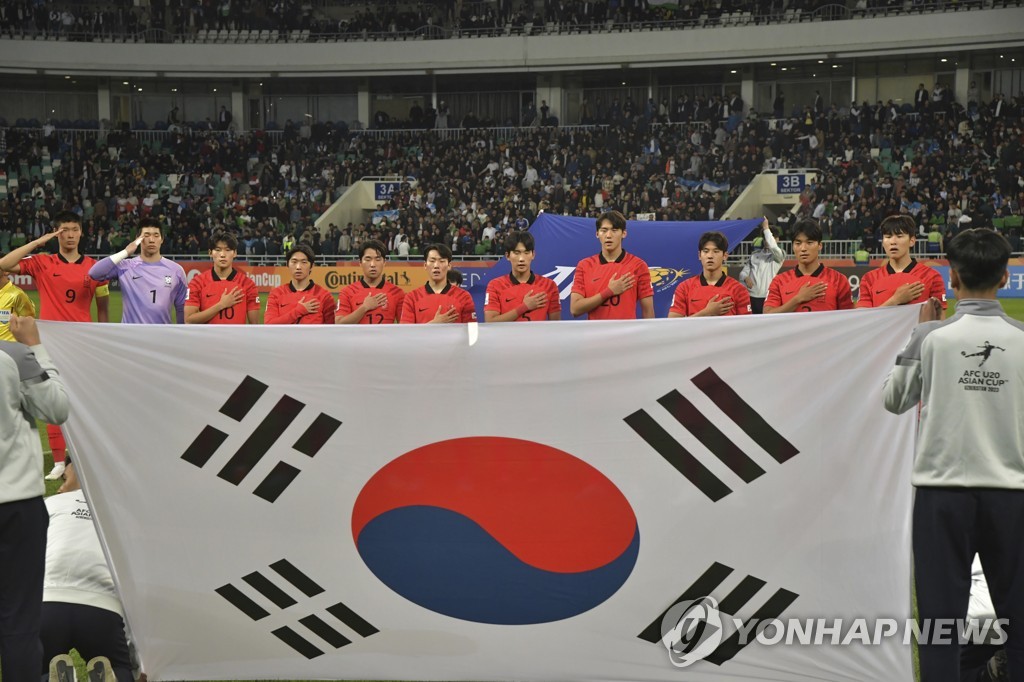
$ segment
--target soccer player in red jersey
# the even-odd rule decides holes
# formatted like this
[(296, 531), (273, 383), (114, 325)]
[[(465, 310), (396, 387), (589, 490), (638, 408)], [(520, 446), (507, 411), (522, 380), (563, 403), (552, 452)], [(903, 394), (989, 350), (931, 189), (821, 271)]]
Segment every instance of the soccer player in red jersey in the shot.
[(724, 265), (728, 252), (728, 240), (722, 233), (715, 231), (703, 233), (699, 240), (699, 258), (703, 269), (702, 273), (686, 280), (677, 286), (668, 317), (689, 317), (735, 315), (751, 314), (751, 305), (748, 291), (739, 281), (727, 275), (724, 270)]
[(626, 219), (619, 211), (611, 211), (603, 214), (596, 221), (597, 237), (601, 244), (601, 252), (579, 262), (576, 269), (570, 299), (570, 312), (576, 317), (587, 314), (589, 320), (604, 319), (636, 319), (636, 306), (639, 301), (643, 318), (654, 318), (653, 291), (648, 265), (641, 259), (625, 251), (622, 247), (622, 242), (627, 236)]
[(337, 308), (335, 312), (335, 322), (339, 324), (394, 324), (400, 319), (405, 293), (401, 288), (385, 279), (386, 247), (379, 240), (367, 240), (360, 245), (360, 264), (363, 274), (362, 279), (345, 287), (339, 291)]
[(425, 254), (425, 268), (428, 274), (428, 281), (424, 287), (415, 289), (407, 294), (403, 307), (400, 322), (404, 324), (445, 323), (465, 323), (477, 321), (474, 303), (470, 294), (465, 290), (450, 283), (447, 278), (451, 265), (452, 252), (445, 244), (434, 244), (427, 247)]
[(916, 226), (913, 219), (906, 215), (893, 215), (884, 219), (880, 225), (883, 247), (889, 259), (886, 266), (867, 272), (861, 280), (858, 307), (876, 307), (923, 303), (931, 299), (938, 301), (942, 308), (946, 309), (946, 287), (941, 275), (934, 269), (920, 263), (911, 257), (910, 252), (916, 242)]
[(488, 284), (485, 297), (485, 322), (561, 320), (561, 306), (557, 287), (551, 279), (532, 273), (531, 264), (535, 255), (535, 243), (532, 234), (526, 231), (512, 231), (505, 241), (505, 254), (512, 266), (511, 275), (492, 280)]
[(273, 289), (268, 296), (267, 307), (264, 318), (264, 324), (335, 324), (335, 302), (330, 292), (314, 282), (310, 278), (314, 257), (312, 249), (303, 243), (290, 249), (286, 255), (288, 267), (291, 273), (291, 282)]
[(794, 225), (793, 249), (798, 264), (795, 268), (781, 272), (772, 280), (764, 306), (764, 313), (806, 312), (853, 309), (851, 290), (847, 277), (821, 263), (819, 258), (822, 236), (821, 228), (814, 219), (802, 219)]
[[(107, 282), (92, 280), (88, 274), (96, 260), (79, 253), (82, 230), (81, 218), (73, 212), (65, 211), (55, 216), (53, 223), (55, 230), (10, 252), (0, 260), (0, 270), (32, 276), (39, 292), (40, 302), (40, 320), (87, 322), (92, 321), (91, 308), (94, 297), (96, 302), (96, 319), (100, 322), (108, 322), (109, 291)], [(63, 475), (66, 446), (60, 427), (47, 424), (47, 431), (55, 467), (45, 476), (49, 480), (57, 480)], [(33, 251), (54, 238), (58, 238), (58, 253), (30, 255)]]
[(186, 324), (257, 324), (260, 304), (257, 289), (253, 281), (244, 273), (232, 267), (237, 253), (237, 239), (233, 234), (223, 231), (216, 231), (210, 238), (209, 252), (213, 262), (213, 268), (194, 277), (189, 284), (184, 307), (184, 315)]

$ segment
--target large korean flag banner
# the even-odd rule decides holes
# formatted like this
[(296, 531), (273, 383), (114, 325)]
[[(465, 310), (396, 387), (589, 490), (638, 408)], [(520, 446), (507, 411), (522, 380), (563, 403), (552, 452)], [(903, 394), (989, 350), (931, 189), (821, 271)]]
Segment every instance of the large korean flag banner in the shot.
[(66, 379), (74, 405), (68, 431), (145, 670), (153, 680), (295, 679), (416, 680), (911, 680), (911, 650), (900, 638), (842, 641), (771, 643), (768, 621), (798, 618), (845, 622), (837, 638), (844, 639), (854, 618), (904, 618), (910, 611), (909, 521), (914, 416), (892, 416), (881, 409), (881, 383), (915, 322), (916, 308), (814, 314), (573, 324), (297, 328), (42, 324), (44, 340)]

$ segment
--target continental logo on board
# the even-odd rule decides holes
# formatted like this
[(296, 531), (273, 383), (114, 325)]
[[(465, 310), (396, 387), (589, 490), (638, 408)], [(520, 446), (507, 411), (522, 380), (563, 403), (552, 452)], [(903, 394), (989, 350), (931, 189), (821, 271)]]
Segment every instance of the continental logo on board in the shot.
[[(322, 285), (326, 288), (333, 291), (342, 288), (359, 280), (362, 274), (361, 268), (345, 268), (331, 269), (315, 266), (314, 271), (325, 271), (321, 279)], [(413, 286), (413, 279), (410, 275), (410, 269), (404, 268), (390, 268), (385, 270), (384, 280), (403, 288)], [(413, 270), (411, 274), (420, 274)], [(423, 272), (422, 266), (418, 271)]]

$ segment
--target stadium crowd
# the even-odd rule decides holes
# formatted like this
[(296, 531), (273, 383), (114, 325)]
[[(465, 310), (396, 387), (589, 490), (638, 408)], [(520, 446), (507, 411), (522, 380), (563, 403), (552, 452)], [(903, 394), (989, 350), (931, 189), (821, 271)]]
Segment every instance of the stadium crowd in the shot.
[(276, 41), (284, 31), (310, 31), (300, 39), (384, 39), (414, 32), (426, 38), (447, 38), (455, 31), (471, 31), (486, 35), (503, 35), (510, 32), (562, 32), (576, 30), (638, 30), (667, 25), (680, 28), (735, 23), (763, 23), (847, 18), (853, 16), (982, 7), (983, 1), (943, 0), (905, 2), (901, 0), (854, 0), (843, 11), (835, 12), (839, 4), (828, 0), (772, 0), (764, 3), (751, 0), (695, 0), (674, 5), (652, 4), (647, 0), (545, 0), (541, 9), (524, 0), (437, 0), (433, 2), (357, 2), (346, 0), (325, 3), (308, 0), (150, 0), (147, 4), (116, 0), (84, 5), (66, 0), (14, 0), (0, 4), (0, 36), (53, 37), (87, 40), (106, 37), (133, 38), (147, 31), (146, 40), (185, 39), (199, 31), (267, 31), (272, 34), (254, 39)]
[[(7, 130), (4, 166), (12, 173), (39, 165), (45, 154), (60, 161), (51, 180), (20, 173), (16, 190), (0, 203), (0, 253), (46, 232), (51, 216), (64, 209), (84, 207), (86, 251), (99, 254), (123, 245), (141, 217), (163, 214), (169, 226), (167, 253), (200, 253), (212, 231), (226, 228), (239, 234), (245, 255), (279, 255), (289, 239), (308, 243), (321, 255), (348, 255), (365, 239), (380, 239), (396, 254), (418, 254), (425, 243), (447, 242), (457, 255), (496, 254), (502, 230), (526, 228), (540, 212), (594, 216), (613, 207), (631, 217), (647, 214), (661, 220), (717, 220), (756, 174), (765, 169), (791, 167), (820, 168), (819, 179), (802, 194), (798, 213), (780, 219), (782, 231), (804, 214), (818, 218), (828, 239), (864, 239), (869, 251), (879, 248), (878, 226), (883, 216), (904, 212), (916, 219), (922, 236), (936, 231), (945, 240), (967, 225), (1004, 228), (1016, 251), (1020, 251), (1024, 187), (1020, 100), (941, 105), (941, 111), (908, 112), (890, 103), (798, 107), (785, 120), (738, 114), (734, 95), (673, 103), (594, 102), (597, 126), (566, 128), (539, 126), (508, 132), (469, 128), (445, 136), (429, 130), (391, 132), (386, 136), (346, 131), (321, 123), (302, 133), (290, 122), (274, 142), (264, 131), (171, 134), (164, 144), (144, 144), (131, 132), (70, 136), (57, 131)], [(314, 221), (350, 185), (363, 176), (397, 175), (408, 180), (369, 222), (314, 229)]]

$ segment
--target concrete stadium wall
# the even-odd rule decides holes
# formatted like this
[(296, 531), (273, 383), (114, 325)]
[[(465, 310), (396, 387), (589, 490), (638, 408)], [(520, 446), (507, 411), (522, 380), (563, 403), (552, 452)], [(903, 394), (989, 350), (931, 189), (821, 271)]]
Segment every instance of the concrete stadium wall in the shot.
[(287, 44), (106, 44), (0, 39), (0, 72), (188, 77), (233, 76), (338, 76), (568, 70), (588, 68), (647, 67), (711, 63), (722, 64), (771, 59), (843, 58), (998, 48), (1024, 44), (1024, 7), (894, 17), (777, 25), (590, 35), (481, 38), (427, 41), (394, 41)]

